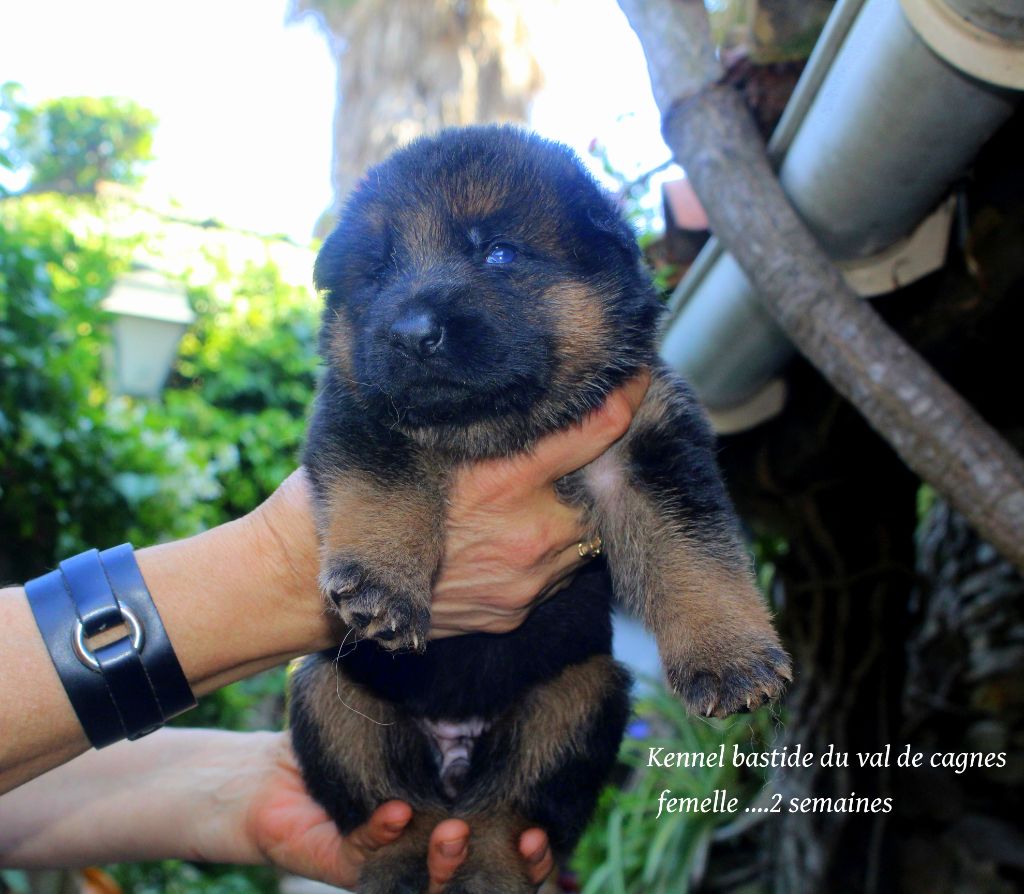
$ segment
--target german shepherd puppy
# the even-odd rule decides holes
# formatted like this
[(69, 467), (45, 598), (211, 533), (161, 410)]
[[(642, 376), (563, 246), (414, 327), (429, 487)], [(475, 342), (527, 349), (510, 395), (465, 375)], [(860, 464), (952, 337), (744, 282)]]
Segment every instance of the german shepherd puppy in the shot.
[[(511, 127), (448, 130), (399, 150), (363, 178), (315, 263), (315, 281), (327, 298), (320, 347), (326, 365), (303, 457), (315, 489), (322, 558), (321, 584), (358, 643), (306, 659), (293, 677), (291, 719), (294, 744), (308, 788), (346, 833), (387, 799), (410, 802), (416, 817), (401, 839), (365, 864), (359, 890), (376, 894), (426, 891), (426, 845), (431, 829), (446, 816), (464, 817), (472, 829), (469, 854), (448, 890), (477, 894), (531, 891), (515, 846), (519, 833), (533, 824), (547, 829), (557, 859), (570, 855), (615, 758), (628, 715), (628, 674), (610, 658), (610, 592), (653, 630), (671, 684), (694, 713), (719, 716), (755, 707), (779, 694), (791, 671), (753, 579), (715, 460), (713, 434), (689, 388), (661, 364), (653, 347), (660, 304), (644, 269), (634, 235), (615, 206), (567, 148)], [(593, 531), (603, 538), (606, 558), (590, 564), (569, 587), (539, 607), (516, 632), (472, 635), (428, 643), (432, 582), (442, 557), (446, 492), (458, 464), (528, 451), (539, 437), (579, 420), (620, 383), (646, 366), (653, 372), (650, 388), (626, 435), (599, 459), (560, 482), (560, 496), (584, 508)]]

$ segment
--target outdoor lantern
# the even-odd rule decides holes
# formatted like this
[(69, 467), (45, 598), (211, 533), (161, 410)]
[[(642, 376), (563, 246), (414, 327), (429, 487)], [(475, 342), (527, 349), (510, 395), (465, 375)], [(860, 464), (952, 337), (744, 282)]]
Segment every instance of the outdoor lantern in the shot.
[(183, 285), (149, 268), (136, 268), (116, 281), (113, 290), (100, 306), (114, 315), (112, 345), (108, 355), (108, 368), (114, 392), (141, 397), (153, 397), (159, 394), (174, 362), (179, 342), (186, 329), (195, 317), (189, 306)]

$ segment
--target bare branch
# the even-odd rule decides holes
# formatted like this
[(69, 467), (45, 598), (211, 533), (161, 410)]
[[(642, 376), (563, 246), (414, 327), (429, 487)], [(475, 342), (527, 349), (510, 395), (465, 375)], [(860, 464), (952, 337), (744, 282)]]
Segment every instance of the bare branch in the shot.
[(619, 0), (619, 4), (633, 29), (640, 37), (647, 60), (655, 100), (662, 112), (720, 80), (724, 74), (710, 37), (708, 18), (702, 0), (672, 0), (668, 2), (649, 2), (645, 0)]

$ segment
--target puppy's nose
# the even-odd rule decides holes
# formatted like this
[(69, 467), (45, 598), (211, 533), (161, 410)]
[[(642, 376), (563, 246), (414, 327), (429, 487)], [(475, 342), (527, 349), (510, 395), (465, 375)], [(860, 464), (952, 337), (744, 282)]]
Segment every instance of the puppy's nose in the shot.
[(444, 328), (432, 314), (422, 311), (417, 311), (403, 316), (394, 322), (389, 331), (389, 339), (393, 345), (407, 355), (424, 359), (436, 353), (444, 338)]

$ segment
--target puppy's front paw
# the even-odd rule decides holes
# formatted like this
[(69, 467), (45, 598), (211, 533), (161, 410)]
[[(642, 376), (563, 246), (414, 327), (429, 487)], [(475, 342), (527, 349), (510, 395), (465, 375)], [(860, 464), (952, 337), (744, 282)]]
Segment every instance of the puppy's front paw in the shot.
[(360, 636), (375, 639), (388, 649), (410, 649), (421, 652), (425, 649), (430, 625), (429, 597), (418, 596), (412, 586), (403, 587), (384, 582), (382, 576), (373, 574), (360, 564), (352, 561), (339, 561), (324, 569), (320, 576), (321, 587), (336, 607), (343, 621)]
[(672, 688), (683, 700), (691, 712), (703, 716), (725, 717), (735, 713), (751, 711), (779, 697), (792, 679), (791, 665), (787, 655), (773, 638), (732, 642), (726, 651), (706, 655), (703, 661), (666, 662), (666, 671)]

